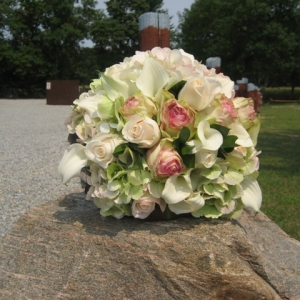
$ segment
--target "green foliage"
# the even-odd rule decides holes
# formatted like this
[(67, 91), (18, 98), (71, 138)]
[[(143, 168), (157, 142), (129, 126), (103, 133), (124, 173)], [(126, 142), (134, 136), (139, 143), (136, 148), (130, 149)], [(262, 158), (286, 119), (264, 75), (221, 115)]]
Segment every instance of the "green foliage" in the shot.
[(272, 88), (268, 87), (269, 88), (264, 88), (262, 91), (264, 104), (270, 101), (270, 99), (287, 100), (300, 100), (300, 89), (299, 87), (294, 89), (294, 91), (291, 90), (291, 88), (285, 87), (276, 87)]
[(299, 52), (300, 48), (300, 1), (290, 0), (286, 1), (280, 0), (273, 1), (267, 0), (249, 0), (245, 1), (233, 0), (226, 1), (220, 0), (196, 0), (189, 10), (185, 10), (180, 19), (180, 31), (177, 36), (177, 43), (186, 51), (194, 54), (197, 59), (204, 61), (209, 57), (219, 56), (222, 60), (222, 71), (232, 78), (238, 79), (242, 77), (248, 77), (251, 81), (260, 86), (277, 85), (288, 85), (295, 86), (300, 80), (300, 74), (299, 70), (300, 60)]
[(178, 138), (173, 141), (172, 143), (174, 147), (174, 149), (178, 152), (182, 159), (185, 166), (189, 168), (193, 168), (195, 165), (195, 154), (190, 154), (190, 151), (194, 148), (191, 146), (185, 144), (189, 140), (190, 136), (190, 131), (187, 127), (183, 127), (180, 132)]
[(260, 174), (258, 178), (263, 194), (262, 211), (292, 237), (300, 240), (300, 221), (299, 217), (300, 205), (300, 191), (299, 187), (300, 177), (300, 134), (300, 124), (299, 120), (300, 116), (300, 106), (297, 104), (286, 104), (284, 105), (267, 105), (262, 107), (261, 114), (261, 131), (259, 135), (257, 149), (262, 150), (260, 157)]
[[(139, 47), (139, 38), (138, 17), (145, 12), (160, 10), (162, 4), (162, 0), (143, 1), (139, 0), (112, 0), (106, 2), (108, 14), (107, 16), (103, 11), (95, 9), (96, 0), (54, 0), (50, 1), (36, 0), (2, 0), (0, 6), (0, 61), (1, 65), (0, 74), (1, 85), (0, 92), (0, 97), (45, 97), (45, 82), (50, 79), (79, 79), (81, 84), (88, 85), (92, 79), (99, 77), (98, 72), (110, 66), (123, 60), (125, 56), (131, 56)], [(92, 48), (85, 48), (81, 46), (84, 39), (91, 39), (96, 45)]]
[(5, 83), (2, 87), (1, 96), (9, 96), (9, 91), (13, 91), (18, 96), (26, 97), (27, 96), (31, 97), (43, 92), (45, 88), (45, 83), (47, 79), (78, 79), (80, 68), (80, 53), (81, 55), (80, 43), (83, 39), (88, 37), (89, 25), (94, 13), (95, 0), (81, 0), (79, 4), (77, 0), (54, 0), (50, 1), (34, 0), (20, 0), (18, 1), (6, 1), (2, 4), (5, 9), (0, 13), (5, 21), (1, 25), (1, 31), (2, 35), (1, 46), (5, 50), (0, 57), (1, 65), (4, 61), (4, 68), (0, 71), (1, 81)]
[(211, 124), (210, 127), (219, 131), (222, 135), (223, 139), (223, 143), (219, 150), (218, 151), (218, 157), (226, 159), (225, 158), (227, 153), (229, 153), (233, 151), (234, 147), (235, 147), (238, 145), (235, 143), (237, 139), (237, 136), (232, 135), (228, 135), (229, 131), (229, 128), (222, 126), (218, 124)]

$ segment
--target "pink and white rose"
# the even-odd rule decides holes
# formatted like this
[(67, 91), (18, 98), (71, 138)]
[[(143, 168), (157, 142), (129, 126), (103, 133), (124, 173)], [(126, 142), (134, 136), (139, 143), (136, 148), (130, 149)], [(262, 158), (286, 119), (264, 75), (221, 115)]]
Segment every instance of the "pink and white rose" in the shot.
[(146, 155), (146, 159), (150, 169), (151, 169), (155, 176), (160, 177), (169, 177), (183, 172), (185, 168), (182, 159), (178, 153), (173, 147), (171, 142), (165, 139), (163, 139), (154, 147), (148, 150)]
[(162, 212), (164, 212), (165, 208), (166, 208), (166, 204), (164, 200), (160, 198), (156, 198), (151, 195), (148, 193), (146, 193), (138, 200), (133, 201), (132, 206), (132, 215), (136, 218), (144, 219), (148, 217), (154, 210), (155, 208), (155, 204), (159, 205)]
[(157, 109), (154, 103), (147, 97), (141, 94), (137, 94), (132, 96), (127, 99), (126, 100), (120, 109), (120, 112), (123, 117), (127, 120), (129, 120), (131, 116), (137, 114), (141, 116), (146, 116), (150, 118), (151, 118), (157, 114)]
[(160, 120), (161, 122), (161, 129), (166, 132), (172, 137), (177, 135), (183, 127), (187, 127), (191, 130), (194, 128), (195, 112), (186, 105), (182, 105), (175, 99), (170, 99), (163, 104), (161, 108)]

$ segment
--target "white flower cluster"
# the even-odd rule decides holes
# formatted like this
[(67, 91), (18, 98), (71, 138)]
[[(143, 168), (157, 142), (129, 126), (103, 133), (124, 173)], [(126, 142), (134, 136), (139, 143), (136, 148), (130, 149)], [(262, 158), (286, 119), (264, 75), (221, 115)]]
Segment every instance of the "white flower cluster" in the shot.
[(257, 180), (259, 164), (258, 156), (259, 152), (255, 149), (260, 125), (259, 118), (254, 110), (252, 98), (234, 98), (234, 84), (229, 77), (216, 73), (214, 69), (209, 69), (182, 50), (171, 50), (167, 48), (155, 48), (151, 51), (141, 52), (109, 68), (90, 84), (91, 89), (88, 93), (84, 93), (75, 101), (66, 123), (69, 133), (76, 136), (77, 142), (69, 146), (64, 155), (59, 166), (59, 172), (64, 183), (81, 174), (82, 167), (87, 172), (86, 180), (89, 185), (88, 197), (92, 197), (104, 216), (147, 218), (156, 208), (163, 213), (169, 211), (175, 214), (191, 213), (195, 217), (204, 216), (214, 218), (222, 217), (236, 218), (245, 206), (258, 211), (261, 204), (262, 196)]

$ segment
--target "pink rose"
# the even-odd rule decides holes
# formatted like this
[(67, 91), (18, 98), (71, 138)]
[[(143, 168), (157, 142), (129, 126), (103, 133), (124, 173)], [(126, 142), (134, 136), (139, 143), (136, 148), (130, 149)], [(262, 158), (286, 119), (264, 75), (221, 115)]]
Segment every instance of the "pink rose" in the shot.
[(185, 167), (181, 158), (179, 154), (175, 150), (172, 145), (168, 140), (164, 139), (155, 146), (147, 151), (146, 157), (147, 163), (154, 174), (159, 177), (170, 177), (170, 176), (182, 173)]
[(129, 120), (132, 115), (138, 114), (141, 116), (146, 116), (150, 118), (151, 118), (157, 114), (157, 109), (154, 103), (150, 99), (145, 96), (141, 94), (137, 94), (130, 97), (126, 100), (120, 109), (120, 112), (123, 117), (127, 120)]
[(246, 98), (238, 97), (233, 99), (233, 103), (234, 107), (238, 110), (238, 114), (241, 122), (244, 123), (245, 123), (248, 121), (252, 121), (257, 115), (257, 114), (254, 109), (254, 103), (252, 99), (250, 98)]
[(136, 218), (144, 219), (150, 215), (155, 208), (155, 204), (159, 205), (162, 212), (164, 212), (165, 208), (166, 208), (166, 204), (164, 200), (160, 198), (156, 198), (151, 195), (147, 193), (138, 200), (133, 201), (132, 206), (132, 215)]
[(232, 99), (230, 99), (226, 98), (223, 94), (223, 97), (221, 99), (221, 106), (223, 111), (225, 115), (229, 114), (232, 118), (236, 118), (238, 115), (236, 110), (233, 104)]
[(176, 136), (181, 129), (185, 126), (192, 130), (194, 126), (194, 112), (188, 107), (182, 105), (175, 99), (171, 99), (162, 104), (160, 119), (161, 117), (161, 129), (166, 132), (172, 136)]

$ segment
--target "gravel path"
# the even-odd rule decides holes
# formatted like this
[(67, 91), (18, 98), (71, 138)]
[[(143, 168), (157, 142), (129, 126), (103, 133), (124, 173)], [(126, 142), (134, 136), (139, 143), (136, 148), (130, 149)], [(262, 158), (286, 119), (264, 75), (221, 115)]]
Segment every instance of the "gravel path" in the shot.
[(33, 206), (57, 199), (73, 192), (82, 192), (78, 177), (73, 179), (67, 186), (61, 183), (58, 173), (58, 165), (65, 149), (68, 145), (67, 138), (68, 133), (66, 128), (63, 123), (70, 111), (70, 106), (51, 106), (46, 104), (46, 100), (10, 100), (0, 99), (0, 165), (1, 169), (0, 174), (0, 236), (4, 236), (21, 214)]

